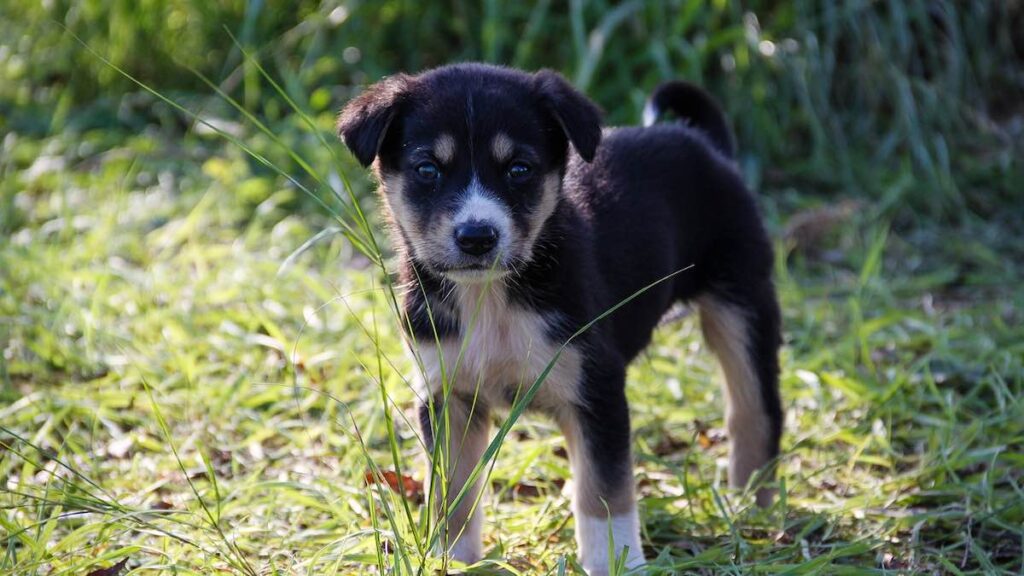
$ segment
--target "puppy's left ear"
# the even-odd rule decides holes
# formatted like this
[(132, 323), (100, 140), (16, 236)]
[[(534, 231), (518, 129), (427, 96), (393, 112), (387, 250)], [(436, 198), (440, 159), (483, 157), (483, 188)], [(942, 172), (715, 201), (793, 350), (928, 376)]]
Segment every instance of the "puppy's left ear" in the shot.
[(550, 70), (541, 70), (534, 74), (534, 86), (543, 103), (559, 123), (578, 154), (588, 163), (593, 159), (601, 138), (601, 111), (596, 105), (577, 90), (559, 74)]
[(370, 86), (346, 105), (338, 117), (337, 130), (339, 135), (358, 161), (365, 167), (369, 166), (377, 155), (388, 131), (403, 102), (408, 96), (412, 83), (412, 78), (404, 74), (398, 74), (386, 78)]

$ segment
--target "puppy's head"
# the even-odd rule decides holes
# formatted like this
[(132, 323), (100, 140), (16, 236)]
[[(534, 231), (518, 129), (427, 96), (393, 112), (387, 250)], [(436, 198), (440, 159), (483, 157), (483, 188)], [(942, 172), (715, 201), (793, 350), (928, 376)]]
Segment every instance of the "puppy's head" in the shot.
[(346, 145), (364, 166), (373, 165), (379, 178), (385, 206), (409, 255), (424, 267), (456, 281), (474, 282), (505, 274), (518, 264), (530, 260), (540, 231), (557, 206), (570, 144), (584, 160), (591, 161), (601, 138), (599, 109), (554, 72), (546, 71), (529, 74), (509, 69), (475, 64), (461, 64), (436, 69), (416, 76), (398, 75), (381, 80), (349, 103), (341, 113), (337, 128)]

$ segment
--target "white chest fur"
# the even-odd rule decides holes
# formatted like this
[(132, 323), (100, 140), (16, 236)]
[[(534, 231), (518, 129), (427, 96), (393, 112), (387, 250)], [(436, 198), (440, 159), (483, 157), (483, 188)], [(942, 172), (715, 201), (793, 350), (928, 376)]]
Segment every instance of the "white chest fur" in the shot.
[[(563, 343), (551, 341), (547, 334), (549, 319), (536, 312), (509, 303), (503, 288), (497, 285), (459, 286), (452, 295), (449, 312), (458, 315), (461, 332), (459, 338), (444, 338), (441, 342), (421, 341), (416, 351), (422, 364), (423, 393), (438, 394), (446, 381), (457, 392), (464, 395), (475, 395), (492, 407), (507, 405), (525, 394), (556, 356)], [(567, 346), (540, 385), (531, 405), (550, 411), (559, 411), (571, 403), (578, 402), (578, 385), (581, 373), (581, 354), (574, 346)]]

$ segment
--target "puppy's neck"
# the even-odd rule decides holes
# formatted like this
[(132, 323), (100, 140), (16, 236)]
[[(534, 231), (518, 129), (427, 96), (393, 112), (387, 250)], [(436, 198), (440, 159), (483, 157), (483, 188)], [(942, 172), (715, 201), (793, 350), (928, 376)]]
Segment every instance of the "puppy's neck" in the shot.
[(451, 304), (456, 311), (461, 323), (465, 326), (473, 324), (475, 320), (481, 317), (490, 317), (495, 315), (495, 311), (506, 307), (508, 303), (508, 291), (504, 283), (500, 281), (486, 283), (456, 284), (451, 296)]

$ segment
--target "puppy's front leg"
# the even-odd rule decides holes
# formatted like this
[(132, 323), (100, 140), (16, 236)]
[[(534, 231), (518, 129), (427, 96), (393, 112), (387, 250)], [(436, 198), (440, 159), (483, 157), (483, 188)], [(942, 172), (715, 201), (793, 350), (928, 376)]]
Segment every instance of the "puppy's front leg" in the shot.
[(576, 525), (576, 537), (580, 562), (590, 576), (606, 576), (609, 572), (609, 548), (613, 549), (615, 559), (622, 555), (624, 546), (628, 546), (626, 566), (632, 568), (645, 563), (640, 540), (640, 528), (635, 495), (628, 406), (624, 390), (624, 368), (587, 370), (582, 384), (583, 402), (567, 410), (560, 416), (560, 424), (567, 441), (575, 490), (573, 497), (573, 509)]
[(431, 455), (432, 469), (429, 475), (431, 489), (433, 493), (434, 509), (440, 532), (439, 544), (455, 559), (469, 564), (482, 559), (482, 509), (478, 502), (484, 474), (480, 474), (453, 511), (447, 512), (469, 480), (474, 468), (481, 460), (488, 444), (488, 420), (486, 407), (451, 393), (446, 403), (441, 395), (435, 397), (433, 404), (425, 403), (420, 406), (420, 421)]

